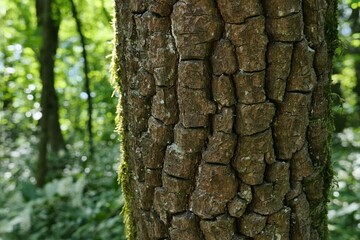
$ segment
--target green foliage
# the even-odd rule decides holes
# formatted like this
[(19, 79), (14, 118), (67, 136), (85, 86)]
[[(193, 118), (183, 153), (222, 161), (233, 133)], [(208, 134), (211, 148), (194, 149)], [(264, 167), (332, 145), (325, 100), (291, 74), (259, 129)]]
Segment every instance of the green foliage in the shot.
[[(35, 14), (35, 8), (25, 8), (26, 4), (30, 4), (31, 1), (11, 1), (7, 2), (1, 1), (0, 6), (1, 31), (0, 44), (0, 77), (1, 81), (0, 88), (1, 109), (0, 116), (0, 125), (8, 127), (9, 131), (1, 130), (2, 139), (8, 137), (14, 139), (18, 137), (30, 137), (31, 133), (36, 129), (36, 123), (40, 115), (40, 95), (39, 93), (41, 86), (40, 82), (36, 80), (39, 78), (38, 70), (39, 66), (37, 61), (33, 61), (37, 56), (37, 46), (40, 42), (36, 35), (34, 28), (36, 23), (35, 18), (30, 16)], [(23, 15), (19, 15), (19, 11), (23, 11)]]
[[(38, 121), (41, 117), (40, 108), (40, 92), (42, 87), (39, 75), (39, 65), (38, 61), (40, 41), (40, 36), (38, 32), (34, 1), (7, 0), (0, 3), (1, 32), (0, 45), (0, 74), (1, 82), (0, 86), (1, 112), (0, 124), (9, 126), (7, 134), (11, 134), (12, 139), (20, 134), (30, 138), (38, 129)], [(112, 45), (111, 41), (113, 34), (112, 27), (103, 11), (113, 11), (111, 3), (98, 1), (88, 2), (82, 0), (77, 2), (80, 18), (83, 23), (84, 33), (87, 40), (87, 49), (89, 53), (89, 60), (91, 85), (94, 109), (93, 116), (95, 120), (94, 129), (95, 140), (107, 140), (110, 144), (117, 137), (113, 130), (115, 114), (115, 108), (117, 99), (112, 97), (112, 92), (110, 82), (109, 64)], [(87, 115), (86, 108), (87, 95), (84, 90), (83, 61), (81, 57), (81, 48), (79, 36), (67, 1), (58, 1), (61, 13), (60, 40), (55, 62), (55, 86), (59, 99), (61, 129), (68, 143), (83, 141), (87, 139), (86, 128)], [(105, 9), (102, 11), (96, 11), (99, 9)], [(85, 148), (89, 147), (84, 143)]]
[(117, 181), (116, 171), (118, 162), (119, 146), (114, 128), (115, 108), (117, 100), (112, 94), (108, 65), (112, 46), (111, 41), (113, 33), (108, 12), (112, 12), (112, 3), (108, 1), (92, 1), (79, 0), (75, 2), (79, 8), (79, 16), (83, 24), (89, 55), (91, 86), (94, 105), (94, 140), (97, 147), (94, 158), (89, 163), (86, 127), (87, 113), (83, 78), (83, 64), (80, 41), (68, 1), (56, 1), (61, 22), (59, 47), (56, 55), (55, 72), (55, 86), (59, 99), (61, 128), (67, 143), (67, 151), (49, 157), (49, 167), (48, 182), (42, 190), (35, 187), (34, 171), (37, 159), (39, 122), (41, 118), (40, 105), (40, 91), (42, 86), (39, 76), (39, 66), (38, 61), (40, 42), (40, 34), (38, 30), (35, 9), (35, 1), (23, 0), (6, 0), (0, 2), (1, 33), (0, 42), (0, 122), (1, 126), (0, 151), (0, 239), (120, 239), (124, 235), (122, 220), (120, 214), (122, 207), (121, 191)]
[(331, 239), (352, 240), (357, 240), (360, 235), (360, 205), (359, 201), (360, 197), (360, 129), (350, 129), (350, 128), (339, 134), (335, 141), (333, 159), (337, 185), (333, 190), (331, 203), (329, 207), (329, 226)]
[(359, 24), (358, 20), (352, 17), (353, 10), (360, 7), (358, 0), (342, 0), (339, 5), (339, 28), (341, 47), (337, 49), (336, 56), (334, 63), (334, 73), (332, 77), (334, 85), (338, 88), (337, 94), (340, 94), (340, 105), (334, 107), (335, 119), (338, 123), (340, 122), (345, 129), (336, 135), (334, 140), (333, 155), (333, 159), (335, 178), (337, 185), (332, 192), (332, 197), (328, 215), (329, 219), (330, 239), (353, 240), (357, 240), (360, 235), (360, 205), (359, 203), (360, 195), (360, 131), (359, 127), (360, 117), (360, 99), (359, 92), (355, 91), (356, 85), (360, 83), (360, 79), (357, 79), (356, 72), (356, 66), (360, 61), (360, 57), (356, 52), (359, 47), (360, 37), (360, 33), (356, 31), (356, 24)]
[(350, 0), (343, 0), (339, 5), (339, 28), (341, 47), (337, 49), (335, 62), (334, 63), (334, 69), (333, 82), (338, 89), (337, 92), (339, 94), (342, 101), (334, 110), (335, 116), (341, 118), (345, 127), (358, 126), (360, 121), (360, 96), (355, 87), (360, 84), (360, 79), (357, 80), (356, 71), (359, 71), (360, 55), (358, 54), (360, 45), (359, 19), (353, 17), (357, 15), (352, 15), (354, 10), (360, 8), (358, 1)]
[[(30, 147), (22, 150), (18, 149), (9, 153), (17, 156), (5, 156), (0, 167), (6, 169), (0, 182), (0, 188), (4, 190), (0, 196), (0, 238), (11, 239), (117, 239), (124, 234), (121, 217), (119, 215), (123, 204), (116, 179), (117, 160), (113, 157), (120, 155), (117, 145), (110, 148), (99, 147), (96, 155), (91, 165), (83, 170), (81, 164), (84, 156), (75, 151), (75, 156), (65, 154), (66, 161), (73, 163), (72, 166), (68, 165), (63, 171), (62, 177), (47, 183), (43, 189), (35, 188), (33, 176), (29, 178), (30, 171), (23, 162), (28, 157), (33, 158), (33, 153)], [(34, 159), (28, 159), (29, 163)]]

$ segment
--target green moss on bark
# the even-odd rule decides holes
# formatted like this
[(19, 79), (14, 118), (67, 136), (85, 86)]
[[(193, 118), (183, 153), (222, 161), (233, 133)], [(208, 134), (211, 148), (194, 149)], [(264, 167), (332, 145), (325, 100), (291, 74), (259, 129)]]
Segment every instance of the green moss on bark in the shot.
[(327, 43), (328, 49), (329, 58), (332, 60), (335, 53), (335, 51), (339, 46), (340, 40), (339, 42), (338, 31), (338, 0), (327, 0), (328, 7), (326, 15), (325, 24), (325, 39)]
[(329, 62), (329, 76), (330, 82), (326, 89), (326, 96), (329, 103), (329, 116), (325, 120), (326, 127), (328, 131), (328, 139), (326, 149), (327, 156), (327, 161), (325, 165), (323, 170), (324, 184), (324, 196), (326, 196), (326, 199), (324, 199), (326, 208), (322, 210), (319, 216), (325, 220), (321, 223), (324, 225), (320, 228), (325, 231), (320, 232), (320, 238), (325, 240), (329, 239), (327, 212), (328, 212), (327, 203), (330, 203), (329, 196), (330, 192), (332, 188), (333, 184), (333, 179), (334, 173), (331, 159), (332, 153), (332, 143), (334, 128), (333, 113), (332, 109), (333, 105), (331, 87), (332, 63), (334, 55), (336, 50), (339, 46), (338, 27), (338, 0), (327, 0), (328, 6), (325, 22), (325, 38), (328, 48)]
[(124, 123), (122, 115), (123, 113), (122, 88), (121, 70), (119, 62), (118, 53), (118, 48), (117, 50), (118, 43), (116, 33), (117, 26), (115, 17), (114, 22), (114, 31), (115, 33), (113, 43), (114, 43), (112, 55), (111, 70), (111, 81), (114, 88), (114, 95), (116, 92), (119, 96), (119, 99), (116, 112), (116, 131), (118, 132), (120, 141), (121, 141), (120, 150), (121, 154), (119, 167), (118, 170), (118, 181), (121, 186), (124, 202), (121, 214), (124, 216), (125, 232), (126, 239), (130, 240), (135, 239), (135, 234), (134, 221), (131, 214), (132, 204), (134, 197), (131, 187), (131, 183), (132, 175), (128, 167), (128, 151), (126, 142), (127, 136), (127, 131), (124, 127)]

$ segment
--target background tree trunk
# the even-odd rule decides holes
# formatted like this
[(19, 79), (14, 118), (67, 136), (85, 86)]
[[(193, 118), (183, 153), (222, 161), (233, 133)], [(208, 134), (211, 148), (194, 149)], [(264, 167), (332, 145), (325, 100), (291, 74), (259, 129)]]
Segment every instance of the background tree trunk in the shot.
[(82, 24), (80, 18), (78, 14), (77, 8), (74, 1), (70, 0), (72, 11), (73, 16), (76, 23), (77, 30), (79, 35), (82, 49), (82, 56), (84, 64), (84, 74), (85, 80), (84, 85), (85, 91), (87, 94), (87, 112), (88, 116), (87, 125), (87, 129), (89, 148), (89, 160), (93, 159), (94, 152), (93, 135), (92, 118), (93, 120), (93, 98), (91, 95), (90, 83), (90, 79), (89, 75), (90, 71), (88, 61), (86, 46), (85, 37), (82, 30)]
[(55, 78), (54, 73), (55, 57), (58, 46), (58, 35), (60, 23), (60, 13), (58, 7), (52, 0), (36, 0), (36, 9), (38, 21), (38, 25), (41, 30), (42, 36), (42, 45), (40, 51), (40, 75), (43, 85), (42, 94), (45, 98), (45, 102), (42, 105), (42, 111), (43, 117), (46, 113), (48, 116), (48, 121), (47, 125), (48, 129), (48, 141), (50, 144), (52, 151), (56, 152), (62, 149), (65, 149), (65, 142), (61, 130), (59, 120), (59, 107), (57, 94), (55, 88)]
[(336, 3), (332, 0), (325, 1), (275, 0), (258, 1), (218, 0), (121, 1), (116, 0), (116, 38), (114, 58), (115, 79), (121, 91), (122, 98), (119, 111), (123, 118), (119, 125), (123, 135), (123, 159), (120, 176), (125, 196), (125, 218), (128, 239), (235, 239), (327, 239), (326, 207), (332, 176), (330, 157), (332, 122), (330, 118), (330, 98), (329, 82), (331, 59), (336, 41)]
[(37, 185), (41, 187), (45, 184), (45, 180), (47, 169), (47, 145), (50, 144), (52, 151), (56, 152), (65, 148), (63, 136), (60, 129), (58, 109), (59, 109), (58, 100), (54, 84), (54, 73), (55, 57), (58, 44), (58, 35), (60, 20), (60, 16), (52, 0), (36, 0), (36, 11), (38, 20), (38, 24), (41, 30), (42, 36), (42, 43), (40, 53), (40, 77), (42, 82), (41, 101), (41, 107), (42, 117), (40, 121), (41, 128), (40, 132), (39, 155), (37, 166), (37, 174), (36, 172)]

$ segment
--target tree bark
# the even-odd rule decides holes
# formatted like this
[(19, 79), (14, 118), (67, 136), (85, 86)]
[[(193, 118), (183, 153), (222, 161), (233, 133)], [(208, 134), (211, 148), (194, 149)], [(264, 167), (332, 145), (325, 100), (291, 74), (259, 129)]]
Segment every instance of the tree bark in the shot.
[(136, 1), (116, 0), (115, 13), (116, 20), (115, 25), (114, 78), (121, 92), (119, 108), (119, 127), (122, 135), (123, 161), (119, 171), (125, 198), (125, 218), (127, 239), (327, 239), (326, 207), (332, 176), (330, 154), (332, 123), (330, 116), (330, 80), (331, 60), (336, 40), (335, 1), (285, 0), (248, 1), (228, 0)]

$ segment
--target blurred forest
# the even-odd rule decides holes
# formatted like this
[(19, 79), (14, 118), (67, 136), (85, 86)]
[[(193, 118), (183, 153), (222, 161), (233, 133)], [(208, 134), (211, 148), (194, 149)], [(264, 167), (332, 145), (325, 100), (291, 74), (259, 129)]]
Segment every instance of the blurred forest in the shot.
[[(117, 169), (120, 152), (118, 135), (115, 130), (117, 96), (110, 83), (110, 69), (113, 31), (112, 26), (113, 2), (105, 0), (92, 1), (78, 0), (60, 1), (1, 0), (0, 5), (0, 145), (0, 240), (15, 239), (123, 239), (123, 224), (120, 214), (122, 206), (121, 192), (117, 182)], [(329, 205), (329, 226), (332, 239), (357, 240), (360, 235), (360, 30), (360, 2), (356, 0), (343, 0), (339, 5), (339, 21), (340, 45), (334, 62), (333, 91), (335, 126), (333, 157), (335, 177), (332, 195), (332, 201)], [(41, 5), (40, 2), (52, 2), (51, 5)]]

